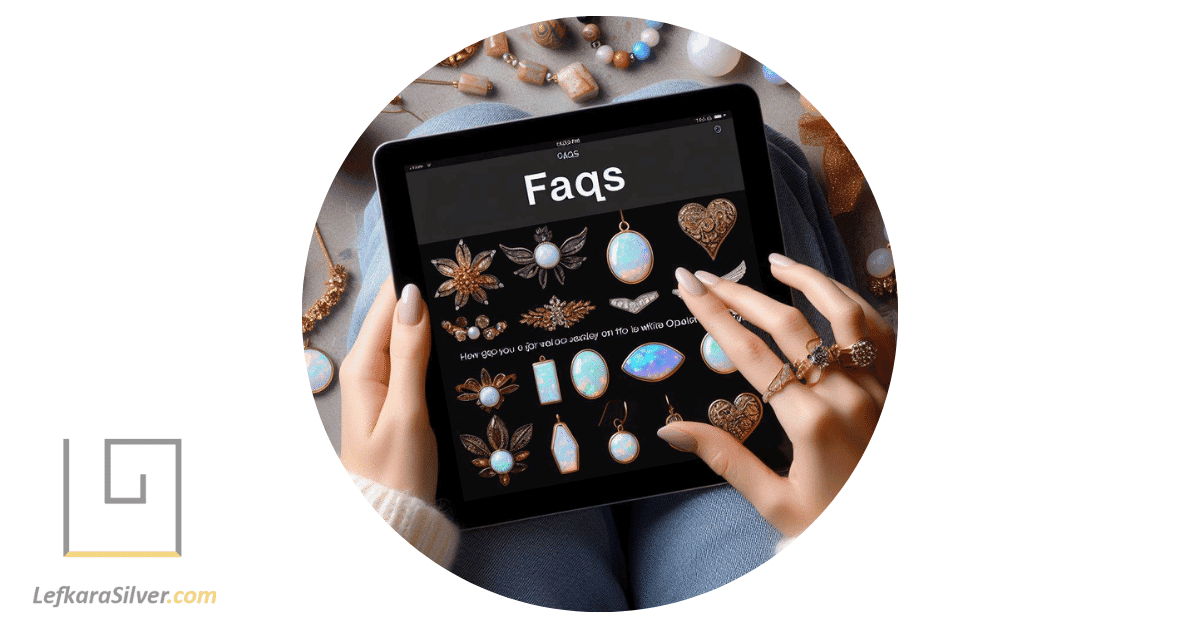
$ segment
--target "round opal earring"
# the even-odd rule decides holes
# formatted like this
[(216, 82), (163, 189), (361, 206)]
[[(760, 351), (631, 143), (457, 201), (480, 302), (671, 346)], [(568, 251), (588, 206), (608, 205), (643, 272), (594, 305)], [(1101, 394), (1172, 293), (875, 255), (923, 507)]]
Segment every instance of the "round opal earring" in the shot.
[(613, 236), (608, 244), (606, 256), (608, 265), (613, 275), (620, 281), (627, 284), (636, 284), (646, 279), (652, 270), (654, 262), (653, 250), (647, 238), (639, 232), (631, 230), (621, 210), (618, 234)]
[[(634, 462), (640, 453), (640, 445), (638, 439), (630, 432), (624, 430), (624, 425), (628, 419), (628, 409), (626, 401), (619, 401), (623, 404), (624, 414), (620, 419), (614, 419), (613, 424), (617, 431), (610, 438), (608, 444), (608, 451), (613, 460), (621, 464), (628, 464)], [(606, 403), (598, 425), (602, 425), (609, 406), (618, 400), (612, 400)]]

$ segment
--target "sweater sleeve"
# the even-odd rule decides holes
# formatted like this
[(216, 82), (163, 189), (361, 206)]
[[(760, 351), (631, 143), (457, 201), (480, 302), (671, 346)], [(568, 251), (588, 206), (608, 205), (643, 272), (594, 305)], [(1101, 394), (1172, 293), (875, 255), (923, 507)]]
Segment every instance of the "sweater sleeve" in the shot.
[(407, 492), (393, 489), (366, 478), (350, 473), (351, 478), (367, 500), (387, 523), (420, 552), (443, 567), (449, 569), (454, 559), (459, 538), (459, 530), (440, 510)]

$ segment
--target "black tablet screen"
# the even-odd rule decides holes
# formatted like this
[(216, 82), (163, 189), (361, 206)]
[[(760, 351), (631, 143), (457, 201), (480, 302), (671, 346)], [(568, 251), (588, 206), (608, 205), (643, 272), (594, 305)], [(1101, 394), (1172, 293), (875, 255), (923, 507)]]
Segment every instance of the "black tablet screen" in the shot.
[[(654, 434), (668, 418), (668, 401), (684, 420), (706, 421), (712, 403), (754, 390), (725, 362), (677, 295), (674, 269), (679, 266), (728, 276), (754, 288), (761, 285), (755, 240), (731, 113), (717, 113), (602, 134), (569, 137), (491, 153), (484, 145), (475, 154), (404, 166), (418, 251), (422, 264), (448, 416), (432, 419), (449, 421), (464, 502), (695, 460), (693, 455), (676, 451)], [(751, 433), (746, 446), (779, 441), (773, 429)], [(508, 435), (487, 433), (493, 415), (502, 419)], [(517, 450), (510, 445), (528, 435), (528, 442)]]

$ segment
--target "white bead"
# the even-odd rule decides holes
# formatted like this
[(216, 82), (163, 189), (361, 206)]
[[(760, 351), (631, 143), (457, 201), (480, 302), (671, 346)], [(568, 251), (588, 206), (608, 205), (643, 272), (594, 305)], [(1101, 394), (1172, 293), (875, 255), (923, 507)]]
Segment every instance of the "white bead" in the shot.
[(640, 36), (641, 41), (651, 48), (655, 47), (660, 41), (660, 36), (658, 31), (652, 28), (648, 28), (643, 30)]
[(703, 74), (712, 77), (717, 77), (725, 75), (734, 69), (741, 57), (741, 52), (735, 48), (708, 36), (697, 32), (692, 32), (688, 39), (687, 46), (687, 55), (692, 65)]
[(536, 246), (534, 253), (535, 259), (538, 266), (544, 269), (551, 269), (558, 265), (561, 255), (557, 246), (549, 242), (544, 242)]
[(467, 330), (467, 334), (468, 338), (474, 340), (479, 338), (481, 334), (480, 329), (476, 326), (470, 326)]
[(493, 407), (500, 402), (500, 392), (494, 387), (488, 386), (481, 389), (479, 393), (479, 402), (486, 407)]
[(866, 264), (867, 270), (870, 275), (876, 278), (883, 278), (889, 276), (894, 270), (894, 265), (892, 253), (889, 249), (885, 248), (875, 249), (868, 257)]
[(614, 49), (608, 45), (601, 45), (596, 50), (596, 57), (598, 62), (602, 64), (611, 64), (614, 54)]

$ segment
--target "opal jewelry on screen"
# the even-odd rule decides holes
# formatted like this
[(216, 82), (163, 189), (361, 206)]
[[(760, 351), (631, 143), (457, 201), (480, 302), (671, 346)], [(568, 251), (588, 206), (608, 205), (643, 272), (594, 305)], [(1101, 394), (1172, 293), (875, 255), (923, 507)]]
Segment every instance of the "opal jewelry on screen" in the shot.
[(830, 346), (828, 350), (830, 357), (840, 365), (849, 368), (867, 368), (873, 364), (877, 356), (877, 349), (870, 339), (862, 339), (855, 342), (848, 347), (844, 348), (836, 344)]
[(623, 362), (621, 368), (627, 374), (636, 379), (647, 382), (657, 382), (667, 379), (679, 369), (685, 358), (683, 354), (671, 346), (656, 342), (650, 342), (639, 346), (632, 351)]
[(647, 238), (640, 233), (631, 229), (623, 214), (623, 210), (620, 210), (619, 232), (611, 238), (607, 246), (606, 259), (611, 272), (620, 281), (627, 284), (636, 284), (646, 279), (652, 270), (654, 262), (653, 250)]
[(737, 219), (737, 209), (731, 201), (723, 198), (716, 198), (706, 206), (696, 203), (688, 203), (679, 210), (677, 218), (680, 227), (684, 233), (699, 244), (714, 261), (716, 259), (719, 248), (734, 227)]
[[(746, 270), (746, 266), (745, 261), (742, 261), (731, 271), (721, 276), (724, 281), (739, 282), (745, 276)], [(672, 292), (675, 296), (679, 296), (679, 292), (678, 289), (673, 289)]]
[(442, 321), (441, 327), (456, 338), (460, 342), (470, 339), (475, 340), (481, 337), (489, 341), (495, 338), (507, 329), (507, 323), (502, 321), (492, 326), (489, 318), (484, 315), (480, 315), (475, 318), (474, 325), (469, 325), (466, 317), (459, 317), (452, 323), (448, 321)]
[(585, 244), (587, 232), (586, 226), (580, 233), (565, 240), (560, 248), (551, 242), (552, 232), (548, 227), (543, 226), (536, 230), (534, 239), (538, 243), (532, 251), (521, 247), (507, 247), (501, 243), (500, 248), (510, 261), (524, 266), (513, 273), (523, 278), (530, 278), (536, 275), (542, 289), (546, 288), (548, 275), (553, 272), (560, 285), (565, 285), (565, 269), (575, 270), (585, 261), (585, 257), (575, 256)]
[(635, 314), (639, 313), (646, 307), (658, 299), (659, 295), (658, 291), (652, 291), (641, 295), (633, 299), (617, 297), (609, 300), (610, 305), (616, 308)]
[(456, 386), (455, 390), (460, 393), (457, 398), (461, 401), (475, 401), (482, 411), (491, 413), (500, 407), (504, 400), (504, 395), (511, 394), (520, 388), (515, 383), (516, 375), (499, 373), (493, 378), (486, 369), (482, 369), (480, 380), (470, 378), (463, 383)]
[(539, 361), (532, 365), (540, 405), (556, 404), (562, 401), (562, 395), (555, 362), (552, 358), (548, 360), (543, 356), (539, 356)]
[(764, 405), (770, 403), (771, 398), (789, 384), (801, 381), (796, 376), (792, 369), (792, 365), (788, 363), (784, 363), (782, 367), (769, 384), (762, 396), (762, 401)]
[(708, 417), (711, 424), (727, 432), (740, 442), (744, 442), (759, 424), (763, 415), (763, 404), (756, 395), (749, 393), (740, 393), (732, 403), (723, 399), (718, 399), (712, 402), (708, 410)]
[(504, 287), (495, 276), (483, 272), (490, 267), (496, 250), (485, 251), (472, 258), (469, 249), (460, 238), (456, 247), (454, 260), (444, 258), (434, 259), (432, 263), (440, 274), (449, 278), (438, 287), (435, 297), (455, 296), (455, 310), (460, 309), (471, 297), (483, 304), (488, 305), (486, 289), (496, 289)]
[(651, 21), (645, 21), (647, 28), (640, 32), (639, 39), (628, 51), (624, 50), (615, 51), (611, 46), (600, 44), (601, 30), (592, 17), (579, 17), (578, 20), (585, 24), (582, 33), (585, 41), (596, 50), (595, 55), (597, 60), (602, 64), (610, 64), (619, 69), (630, 68), (634, 61), (647, 61), (651, 54), (651, 49), (659, 44), (661, 40), (658, 30), (663, 26), (663, 22)]
[[(628, 464), (633, 462), (638, 456), (640, 452), (640, 445), (636, 436), (629, 432), (624, 430), (624, 426), (628, 419), (628, 407), (626, 402), (620, 401), (623, 405), (624, 411), (623, 416), (613, 421), (616, 431), (610, 438), (608, 442), (608, 451), (613, 460), (621, 464)], [(598, 425), (602, 425), (609, 405), (619, 400), (611, 400), (605, 405)]]
[(560, 415), (556, 414), (556, 422), (553, 427), (551, 446), (551, 452), (559, 471), (563, 475), (576, 472), (580, 469), (580, 450), (577, 442), (567, 425), (562, 420)]
[(460, 435), (460, 440), (467, 451), (477, 456), (472, 462), (475, 467), (480, 468), (479, 476), (486, 478), (498, 476), (501, 486), (508, 486), (510, 482), (510, 475), (526, 470), (527, 465), (521, 462), (529, 457), (530, 452), (522, 449), (531, 441), (533, 424), (523, 425), (512, 434), (511, 439), (504, 423), (499, 417), (493, 416), (487, 427), (487, 442), (475, 436), (466, 434)]
[(556, 296), (552, 296), (550, 302), (545, 306), (536, 308), (522, 315), (519, 322), (548, 331), (553, 331), (559, 327), (568, 328), (579, 322), (590, 312), (596, 308), (587, 301), (575, 301), (565, 302), (560, 300)]
[(485, 40), (484, 48), (487, 56), (500, 59), (517, 69), (517, 77), (520, 81), (539, 86), (549, 82), (557, 83), (573, 102), (581, 102), (592, 99), (599, 94), (600, 88), (595, 79), (582, 63), (576, 62), (560, 69), (557, 74), (550, 72), (547, 66), (532, 61), (519, 59), (509, 51), (509, 43), (505, 33), (498, 33)]
[(729, 374), (735, 372), (737, 368), (728, 357), (710, 333), (706, 333), (702, 340), (700, 349), (702, 358), (705, 364), (713, 371), (720, 374)]
[[(348, 272), (344, 266), (333, 263), (318, 228), (314, 224), (314, 234), (325, 258), (328, 268), (328, 277), (324, 283), (326, 287), (325, 292), (305, 313), (302, 318), (302, 336), (312, 331), (316, 322), (329, 315), (341, 298), (347, 288)], [(304, 337), (304, 353), (311, 391), (315, 395), (325, 391), (334, 381), (335, 367), (332, 358), (322, 351), (310, 346), (310, 339)]]
[[(670, 425), (671, 423), (683, 420), (682, 416), (678, 414), (671, 404), (668, 396), (664, 395), (668, 408), (668, 415), (664, 423), (666, 425)], [(682, 449), (671, 443), (671, 447), (679, 451), (687, 453), (687, 450)]]
[(610, 379), (610, 374), (605, 360), (598, 352), (592, 349), (583, 349), (574, 356), (571, 362), (571, 381), (578, 394), (587, 399), (597, 399), (603, 396), (607, 390)]

